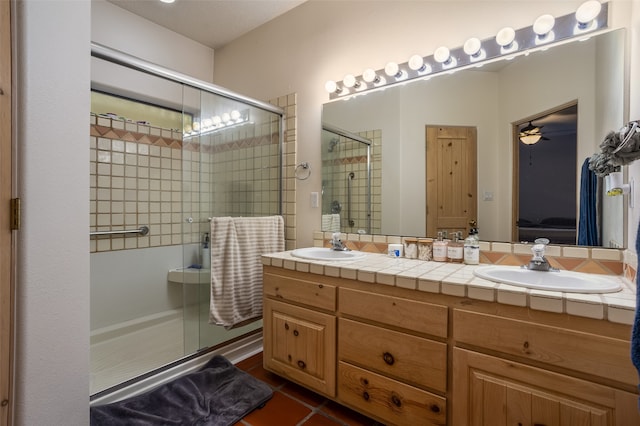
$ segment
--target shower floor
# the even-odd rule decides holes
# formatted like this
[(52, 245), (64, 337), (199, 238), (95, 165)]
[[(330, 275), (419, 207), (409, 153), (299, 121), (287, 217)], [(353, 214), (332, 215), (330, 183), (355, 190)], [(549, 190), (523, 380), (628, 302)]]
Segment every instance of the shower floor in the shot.
[(161, 321), (157, 318), (147, 321), (141, 320), (142, 326), (123, 327), (111, 332), (101, 333), (109, 337), (95, 338), (90, 347), (90, 395), (94, 394), (194, 353), (201, 349), (214, 346), (262, 327), (262, 320), (229, 331), (222, 327), (208, 324), (208, 304), (187, 305), (184, 310), (178, 310), (160, 315)]
[(90, 350), (90, 365), (91, 369), (90, 394), (96, 393), (174, 361), (184, 356), (184, 324), (182, 318), (173, 318), (166, 321), (92, 344)]

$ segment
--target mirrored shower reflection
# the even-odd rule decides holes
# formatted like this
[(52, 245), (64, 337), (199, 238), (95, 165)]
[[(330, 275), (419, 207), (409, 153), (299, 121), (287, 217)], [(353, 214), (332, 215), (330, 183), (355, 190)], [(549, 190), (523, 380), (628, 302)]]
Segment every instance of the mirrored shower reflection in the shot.
[(323, 124), (321, 147), (322, 171), (322, 231), (335, 232), (369, 234), (380, 229), (380, 210), (372, 203), (375, 187), (380, 188), (380, 172), (376, 165), (381, 163), (380, 158), (376, 154), (380, 147), (376, 148), (374, 142), (376, 135), (380, 140), (380, 132), (374, 130), (357, 134), (350, 133), (334, 127), (328, 124)]

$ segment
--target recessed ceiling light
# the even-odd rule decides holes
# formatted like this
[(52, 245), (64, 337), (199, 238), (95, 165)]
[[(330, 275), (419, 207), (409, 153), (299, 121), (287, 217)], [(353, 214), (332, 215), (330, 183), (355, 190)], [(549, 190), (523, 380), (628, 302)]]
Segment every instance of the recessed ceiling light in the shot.
[(168, 4), (173, 3), (176, 1), (174, 0), (159, 0), (163, 3), (167, 3)]

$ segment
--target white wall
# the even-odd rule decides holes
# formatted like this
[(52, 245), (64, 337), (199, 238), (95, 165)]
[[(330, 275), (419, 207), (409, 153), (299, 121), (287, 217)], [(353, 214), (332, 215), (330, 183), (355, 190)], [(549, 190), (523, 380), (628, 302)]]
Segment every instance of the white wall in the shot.
[(15, 425), (88, 425), (89, 365), (89, 197), (88, 139), (90, 2), (51, 1), (17, 1), (15, 28), (17, 32), (16, 113), (18, 193), (23, 205), (22, 229), (18, 233), (18, 257), (16, 294)]
[[(268, 99), (284, 93), (298, 92), (298, 161), (307, 161), (317, 170), (320, 164), (321, 105), (329, 100), (323, 86), (327, 79), (341, 80), (345, 74), (352, 73), (359, 76), (365, 68), (381, 69), (389, 61), (404, 62), (413, 54), (429, 55), (440, 45), (455, 47), (463, 45), (466, 39), (473, 36), (482, 39), (492, 37), (504, 26), (519, 28), (530, 25), (543, 12), (558, 16), (574, 12), (583, 0), (546, 2), (536, 1), (485, 1), (479, 2), (457, 1), (386, 1), (372, 2), (350, 1), (330, 2), (319, 0), (310, 0), (286, 14), (216, 51), (215, 83), (260, 99)], [(310, 207), (309, 199), (311, 191), (321, 191), (321, 175), (313, 172), (308, 180), (298, 182), (297, 205), (298, 246), (312, 245), (312, 231), (320, 228), (320, 211)], [(610, 2), (611, 25), (617, 28), (627, 26), (631, 2), (627, 0), (615, 0)]]
[(207, 82), (212, 82), (214, 59), (214, 51), (210, 48), (164, 28), (103, 0), (91, 0), (91, 41), (126, 53), (144, 60)]

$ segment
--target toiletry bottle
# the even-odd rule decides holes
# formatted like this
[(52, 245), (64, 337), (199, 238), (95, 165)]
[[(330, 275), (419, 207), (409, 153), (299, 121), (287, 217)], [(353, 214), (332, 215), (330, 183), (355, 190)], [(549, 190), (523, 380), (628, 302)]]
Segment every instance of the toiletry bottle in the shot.
[(447, 261), (454, 263), (462, 263), (463, 261), (464, 245), (462, 241), (460, 241), (461, 233), (459, 232), (453, 232), (454, 237), (453, 241), (449, 242), (447, 249)]
[(209, 233), (205, 233), (203, 239), (201, 255), (202, 259), (202, 268), (205, 269), (209, 269), (211, 266), (210, 244)]
[(437, 236), (437, 240), (433, 242), (433, 260), (440, 262), (446, 262), (447, 258), (447, 247), (448, 243), (443, 238), (443, 231), (438, 231)]
[(479, 265), (479, 258), (480, 250), (479, 245), (478, 230), (475, 228), (471, 228), (469, 232), (469, 236), (465, 239), (464, 246), (464, 263), (470, 265)]

